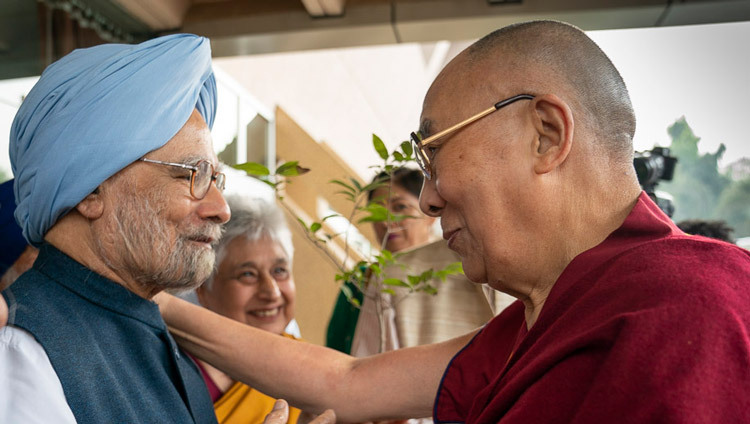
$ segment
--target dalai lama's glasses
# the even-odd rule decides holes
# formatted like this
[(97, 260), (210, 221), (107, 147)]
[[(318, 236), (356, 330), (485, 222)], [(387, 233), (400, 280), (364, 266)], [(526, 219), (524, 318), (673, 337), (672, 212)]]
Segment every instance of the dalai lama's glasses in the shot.
[(415, 133), (411, 132), (411, 140), (416, 160), (424, 175), (427, 180), (432, 179), (432, 171), (430, 157), (424, 149), (431, 143), (468, 125), (498, 110), (519, 100), (528, 99), (533, 99), (535, 96), (528, 94), (520, 94), (498, 102), (491, 107), (469, 118), (435, 134), (424, 139), (420, 132)]
[(144, 158), (138, 160), (145, 162), (176, 167), (186, 169), (191, 172), (190, 185), (190, 192), (193, 197), (198, 200), (202, 200), (207, 195), (211, 182), (215, 181), (215, 185), (219, 191), (223, 191), (225, 186), (225, 174), (215, 171), (214, 167), (208, 160), (201, 160), (195, 166), (179, 163), (166, 162)]

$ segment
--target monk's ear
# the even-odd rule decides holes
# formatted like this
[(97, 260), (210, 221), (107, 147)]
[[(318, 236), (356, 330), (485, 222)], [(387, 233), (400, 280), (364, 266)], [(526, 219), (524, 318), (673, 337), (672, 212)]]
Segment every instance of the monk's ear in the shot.
[(531, 103), (534, 110), (533, 123), (537, 132), (534, 148), (534, 170), (538, 175), (550, 172), (564, 162), (571, 150), (573, 138), (574, 123), (571, 109), (568, 104), (555, 95), (550, 94), (537, 97)]
[(104, 211), (104, 200), (100, 193), (101, 188), (99, 186), (95, 191), (88, 195), (80, 202), (76, 205), (76, 209), (81, 215), (90, 220), (94, 220), (100, 218)]

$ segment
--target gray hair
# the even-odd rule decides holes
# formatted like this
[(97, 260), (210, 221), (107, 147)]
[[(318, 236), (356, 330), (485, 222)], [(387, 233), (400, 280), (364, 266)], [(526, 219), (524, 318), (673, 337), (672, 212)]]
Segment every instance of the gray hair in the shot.
[(281, 209), (275, 204), (262, 199), (250, 199), (237, 195), (224, 196), (231, 212), (231, 219), (224, 225), (224, 232), (214, 248), (216, 255), (216, 265), (211, 276), (206, 282), (209, 287), (219, 265), (226, 256), (226, 248), (236, 237), (243, 237), (252, 242), (267, 237), (273, 241), (278, 243), (287, 255), (291, 266), (293, 254), (292, 234), (287, 224), (286, 219)]

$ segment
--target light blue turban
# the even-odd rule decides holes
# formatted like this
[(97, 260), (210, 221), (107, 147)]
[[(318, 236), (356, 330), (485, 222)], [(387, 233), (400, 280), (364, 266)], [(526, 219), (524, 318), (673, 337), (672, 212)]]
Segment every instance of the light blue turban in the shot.
[(210, 44), (206, 38), (185, 34), (177, 34), (153, 39), (138, 45), (108, 44), (74, 51), (48, 67), (21, 106), (12, 125), (10, 137), (10, 157), (16, 182), (14, 188), (17, 205), (15, 216), (27, 241), (34, 245), (41, 245), (45, 233), (65, 214), (73, 208), (104, 181), (147, 153), (166, 144), (187, 122), (196, 107), (210, 128), (213, 124), (216, 106), (216, 86), (211, 64)]

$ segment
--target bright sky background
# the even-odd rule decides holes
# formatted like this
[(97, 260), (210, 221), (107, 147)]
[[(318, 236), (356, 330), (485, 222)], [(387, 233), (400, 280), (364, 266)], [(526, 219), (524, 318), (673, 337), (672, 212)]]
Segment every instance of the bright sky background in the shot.
[[(422, 96), (433, 76), (429, 66), (404, 61), (419, 54), (419, 45), (398, 45), (253, 56), (243, 59), (216, 60), (217, 66), (234, 75), (268, 109), (280, 104), (315, 138), (329, 143), (367, 179), (367, 166), (378, 162), (369, 142), (370, 134), (374, 131), (393, 146), (417, 126)], [(666, 128), (682, 115), (702, 140), (699, 147), (702, 152), (715, 152), (721, 142), (728, 146), (722, 164), (726, 165), (742, 157), (750, 157), (750, 141), (744, 131), (744, 122), (750, 118), (745, 102), (750, 96), (750, 22), (737, 23), (663, 28), (600, 31), (589, 33), (611, 57), (628, 85), (637, 115), (636, 150), (646, 150), (656, 145), (669, 145)], [(0, 168), (9, 175), (10, 169), (7, 144), (11, 121), (21, 97), (33, 84), (33, 79), (0, 81)], [(357, 88), (353, 90), (331, 89), (345, 80)], [(405, 93), (405, 87), (414, 87)], [(305, 95), (309, 100), (299, 101)]]
[(620, 71), (629, 89), (637, 117), (635, 144), (636, 150), (650, 149), (654, 144), (665, 146), (671, 142), (665, 129), (681, 116), (685, 116), (688, 123), (700, 139), (699, 148), (700, 152), (715, 152), (721, 142), (728, 147), (721, 164), (726, 165), (742, 157), (750, 157), (750, 138), (744, 127), (750, 112), (746, 102), (750, 97), (750, 22), (631, 30), (592, 31), (590, 35), (610, 57)]

